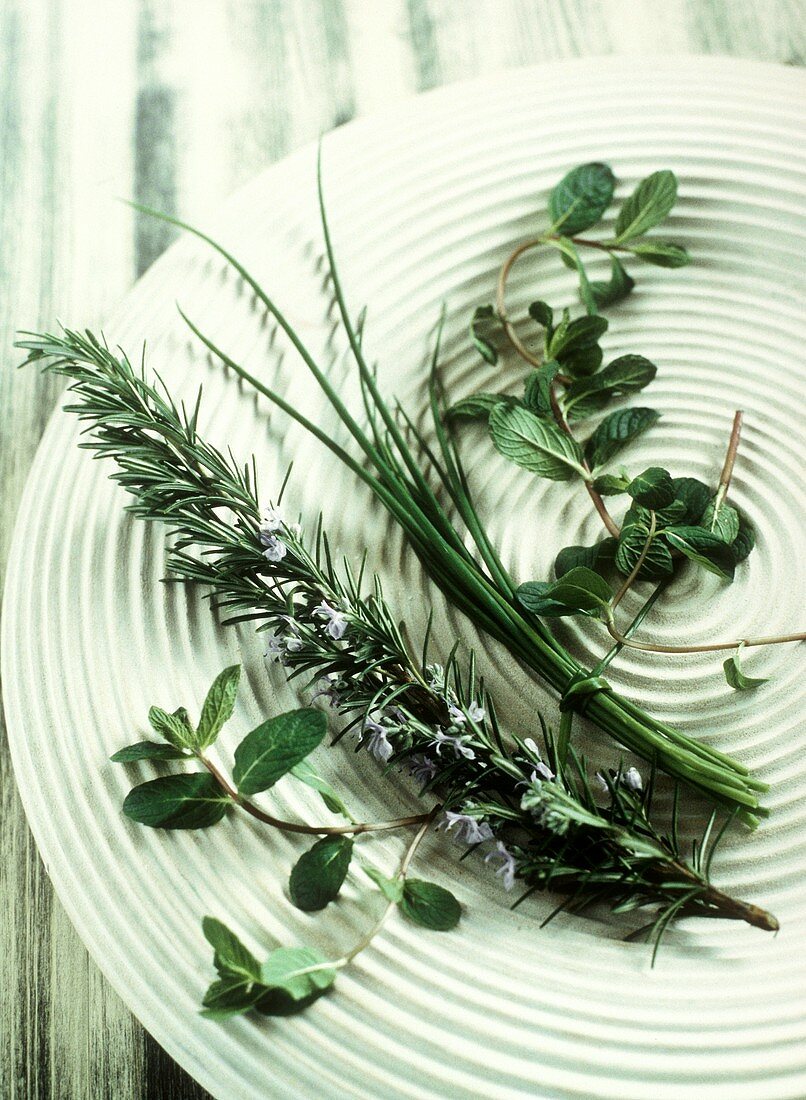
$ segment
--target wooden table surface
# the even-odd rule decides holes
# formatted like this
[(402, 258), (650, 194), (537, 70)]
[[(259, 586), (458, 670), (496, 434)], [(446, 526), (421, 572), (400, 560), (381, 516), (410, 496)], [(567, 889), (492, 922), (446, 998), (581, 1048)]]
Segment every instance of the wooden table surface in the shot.
[[(685, 53), (723, 54), (800, 65), (806, 60), (806, 0), (0, 0), (0, 538), (0, 574), (5, 566), (16, 509), (35, 448), (60, 391), (56, 382), (14, 369), (19, 357), (10, 347), (16, 330), (65, 323), (94, 327), (172, 239), (168, 227), (133, 216), (115, 197), (126, 196), (198, 222), (240, 183), (319, 133), (416, 91), (509, 67), (569, 57), (616, 53), (626, 55)], [(207, 1096), (139, 1025), (90, 960), (53, 892), (28, 830), (16, 790), (3, 731), (0, 753), (0, 1097), (70, 1100), (182, 1100)]]

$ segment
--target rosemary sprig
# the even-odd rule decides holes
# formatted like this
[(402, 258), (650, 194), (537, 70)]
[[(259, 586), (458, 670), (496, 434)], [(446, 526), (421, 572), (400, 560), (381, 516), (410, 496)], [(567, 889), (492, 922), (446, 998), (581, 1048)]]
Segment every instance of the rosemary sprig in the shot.
[[(28, 351), (27, 361), (69, 378), (72, 403), (66, 407), (90, 424), (82, 446), (117, 463), (113, 478), (134, 497), (128, 509), (142, 519), (166, 523), (171, 533), (169, 564), (173, 576), (204, 583), (230, 622), (252, 621), (267, 633), (269, 653), (282, 662), (290, 678), (304, 677), (332, 702), (348, 729), (359, 733), (361, 745), (384, 764), (405, 764), (427, 790), (437, 791), (447, 813), (445, 824), (471, 844), (490, 841), (506, 886), (520, 881), (528, 891), (558, 889), (571, 909), (593, 900), (620, 910), (658, 904), (657, 934), (674, 915), (724, 916), (774, 930), (776, 919), (753, 905), (730, 898), (710, 884), (708, 859), (690, 865), (682, 858), (675, 822), (667, 835), (658, 831), (650, 820), (654, 772), (644, 792), (634, 770), (615, 769), (602, 778), (604, 806), (593, 793), (586, 764), (574, 751), (558, 754), (552, 734), (544, 727), (543, 753), (533, 738), (505, 738), (496, 720), (494, 701), (477, 676), (473, 658), (463, 672), (453, 651), (442, 669), (429, 662), (427, 639), (421, 661), (413, 657), (375, 579), (372, 595), (362, 597), (363, 572), (335, 568), (324, 532), (318, 530), (313, 554), (306, 549), (299, 530), (273, 510), (261, 512), (254, 465), (242, 467), (203, 440), (197, 430), (199, 401), (190, 413), (136, 371), (124, 354), (117, 355), (92, 335), (66, 331), (61, 335), (29, 335), (19, 343)], [(161, 711), (157, 728), (170, 728)], [(360, 832), (353, 822), (344, 832)], [(268, 825), (283, 826), (269, 815)]]

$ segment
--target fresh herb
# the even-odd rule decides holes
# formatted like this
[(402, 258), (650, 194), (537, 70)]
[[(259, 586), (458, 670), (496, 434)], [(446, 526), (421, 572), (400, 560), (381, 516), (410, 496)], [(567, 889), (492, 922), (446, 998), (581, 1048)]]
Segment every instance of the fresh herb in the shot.
[[(427, 639), (419, 660), (412, 655), (376, 581), (364, 597), (363, 575), (335, 569), (323, 531), (317, 531), (315, 553), (307, 551), (298, 528), (273, 508), (261, 511), (253, 466), (241, 466), (206, 443), (197, 433), (198, 406), (189, 414), (91, 335), (65, 334), (26, 339), (30, 359), (70, 378), (73, 410), (90, 425), (84, 444), (118, 465), (113, 477), (133, 496), (132, 512), (143, 519), (163, 521), (172, 533), (168, 563), (173, 577), (204, 583), (230, 621), (253, 620), (266, 635), (268, 651), (292, 677), (305, 676), (319, 700), (326, 700), (341, 720), (337, 739), (351, 733), (382, 763), (407, 769), (426, 795), (433, 791), (444, 808), (389, 822), (355, 822), (335, 791), (319, 778), (307, 755), (320, 736), (296, 711), (280, 721), (298, 732), (258, 741), (283, 746), (284, 781), (302, 781), (320, 792), (327, 808), (348, 818), (341, 824), (286, 822), (246, 797), (211, 758), (186, 710), (150, 709), (149, 722), (168, 747), (206, 769), (161, 778), (205, 783), (204, 813), (239, 809), (270, 827), (320, 838), (292, 872), (291, 897), (305, 907), (327, 904), (340, 887), (340, 875), (358, 837), (380, 830), (418, 828), (417, 838), (435, 820), (470, 849), (480, 846), (506, 888), (523, 887), (519, 901), (537, 889), (559, 892), (562, 908), (577, 909), (597, 901), (620, 913), (652, 906), (657, 911), (642, 931), (658, 940), (674, 915), (725, 916), (772, 930), (775, 919), (753, 905), (730, 898), (710, 882), (710, 858), (731, 816), (694, 864), (685, 862), (675, 819), (663, 833), (650, 820), (655, 770), (644, 787), (620, 767), (602, 776), (597, 796), (589, 767), (568, 742), (573, 712), (565, 710), (557, 737), (540, 721), (541, 750), (533, 736), (511, 736), (499, 728), (493, 699), (478, 678), (472, 658), (462, 670), (454, 650), (442, 668), (429, 660)], [(215, 950), (219, 979), (207, 993), (206, 1010), (220, 1017), (247, 1010), (291, 1011), (322, 990), (290, 983), (317, 972), (323, 981), (368, 945), (380, 926), (336, 960), (319, 959), (301, 966), (257, 966), (253, 957), (218, 921), (204, 925)], [(412, 848), (394, 877), (365, 868), (388, 903), (383, 915), (405, 902), (409, 916), (434, 928), (449, 926), (458, 910), (440, 891), (418, 885), (404, 890)], [(136, 785), (149, 826), (176, 828), (174, 813), (197, 813), (196, 803), (173, 802), (168, 814), (147, 783)], [(568, 694), (589, 703), (608, 690), (600, 676), (577, 679)], [(190, 828), (214, 825), (203, 814)], [(266, 753), (249, 751), (247, 760), (266, 759)], [(226, 500), (231, 516), (221, 517), (220, 502)], [(235, 668), (227, 670), (227, 683), (236, 684)]]
[[(396, 417), (379, 392), (374, 372), (364, 358), (360, 333), (347, 313), (322, 198), (320, 173), (320, 208), (333, 288), (358, 372), (369, 417), (366, 429), (359, 424), (300, 337), (268, 295), (235, 258), (205, 234), (185, 225), (224, 257), (282, 328), (364, 454), (366, 464), (358, 461), (301, 412), (235, 362), (186, 316), (189, 326), (219, 360), (309, 430), (369, 487), (407, 534), (426, 571), (458, 608), (547, 682), (571, 705), (584, 705), (572, 688), (588, 676), (544, 623), (517, 600), (515, 585), (490, 539), (475, 506), (457, 447), (445, 431), (437, 365), (440, 346), (435, 347), (430, 389), (437, 455), (403, 410)], [(663, 771), (729, 807), (738, 807), (744, 819), (753, 822), (763, 784), (750, 777), (740, 765), (655, 719), (611, 690), (584, 699), (585, 714), (601, 729)], [(496, 444), (521, 463), (544, 470), (545, 476), (581, 479), (612, 537), (619, 537), (620, 529), (606, 508), (553, 390), (547, 391), (554, 419), (542, 418), (505, 395), (488, 413)], [(567, 385), (566, 414), (578, 417), (615, 397), (644, 387), (654, 375), (656, 367), (640, 355), (625, 355), (589, 376), (590, 362), (586, 359), (577, 378), (556, 372), (557, 384)], [(559, 355), (583, 352), (588, 357), (603, 326), (576, 325), (566, 310), (555, 328), (553, 311), (543, 302), (531, 311), (546, 327), (546, 338)], [(643, 231), (667, 202), (669, 183), (664, 174), (634, 200), (628, 226), (619, 231), (621, 243), (595, 242), (597, 248), (632, 248), (637, 225)], [(518, 247), (502, 266), (496, 312), (504, 334), (524, 354), (502, 306), (507, 273), (519, 255), (538, 244), (584, 246), (585, 238), (565, 238), (559, 225), (556, 230)], [(414, 456), (411, 439), (432, 459), (430, 464), (476, 547), (473, 553)], [(643, 533), (641, 523), (619, 559), (625, 573), (641, 553), (637, 542)], [(672, 552), (660, 542), (661, 549), (649, 548), (644, 557), (650, 564)], [(572, 204), (580, 198), (587, 176), (583, 172), (573, 187)], [(604, 192), (595, 185), (588, 209), (596, 209)], [(527, 351), (524, 357), (540, 369), (545, 363)]]

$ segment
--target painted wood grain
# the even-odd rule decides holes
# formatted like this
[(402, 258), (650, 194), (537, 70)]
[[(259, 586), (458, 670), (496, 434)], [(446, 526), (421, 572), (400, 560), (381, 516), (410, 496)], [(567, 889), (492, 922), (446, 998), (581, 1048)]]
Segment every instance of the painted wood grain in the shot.
[[(192, 219), (202, 217), (240, 183), (318, 133), (410, 93), (513, 66), (594, 54), (671, 52), (716, 53), (802, 65), (806, 56), (806, 14), (802, 0), (437, 0), (5, 0), (0, 5), (0, 572), (5, 566), (13, 521), (30, 461), (60, 390), (56, 382), (16, 370), (11, 344), (16, 329), (54, 325), (56, 317), (94, 326), (173, 239), (166, 226), (135, 218), (114, 197), (127, 196)], [(195, 1100), (206, 1095), (145, 1033), (101, 977), (53, 895), (24, 819), (3, 735), (0, 760), (0, 1095), (17, 1100), (41, 1098), (64, 1100)]]

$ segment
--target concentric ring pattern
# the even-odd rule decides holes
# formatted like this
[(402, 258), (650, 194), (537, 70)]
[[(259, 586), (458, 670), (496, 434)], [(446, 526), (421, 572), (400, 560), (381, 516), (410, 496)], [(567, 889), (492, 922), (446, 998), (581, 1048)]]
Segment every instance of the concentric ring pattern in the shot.
[[(131, 827), (119, 814), (124, 792), (149, 769), (125, 773), (106, 762), (111, 751), (140, 735), (149, 703), (197, 708), (207, 684), (225, 663), (241, 658), (247, 673), (234, 731), (221, 744), (225, 759), (248, 724), (292, 700), (250, 633), (221, 629), (197, 593), (159, 584), (164, 564), (163, 534), (124, 518), (122, 495), (76, 446), (75, 424), (57, 413), (37, 456), (18, 521), (6, 592), (2, 677), (16, 772), (34, 833), (60, 897), (103, 970), (154, 1036), (217, 1097), (505, 1098), (524, 1097), (794, 1097), (806, 1094), (804, 895), (806, 748), (801, 709), (806, 652), (790, 646), (758, 652), (747, 663), (772, 683), (742, 698), (723, 684), (719, 659), (622, 657), (612, 680), (651, 709), (740, 758), (769, 783), (770, 817), (755, 834), (734, 832), (714, 869), (720, 884), (775, 910), (783, 926), (777, 938), (722, 922), (681, 924), (651, 970), (646, 948), (621, 942), (611, 921), (566, 917), (541, 930), (549, 899), (510, 911), (490, 870), (435, 840), (426, 856), (467, 906), (460, 933), (442, 937), (395, 921), (328, 996), (299, 1018), (209, 1024), (195, 1013), (211, 969), (199, 922), (208, 911), (230, 922), (256, 950), (312, 939), (334, 949), (358, 937), (372, 916), (357, 881), (336, 913), (314, 921), (290, 907), (280, 886), (299, 845), (236, 818), (205, 834), (170, 835)], [(662, 410), (662, 420), (628, 455), (636, 471), (651, 461), (713, 482), (719, 471), (734, 408), (743, 408), (746, 422), (732, 493), (759, 531), (759, 547), (730, 588), (691, 573), (651, 622), (652, 637), (672, 643), (787, 632), (803, 626), (804, 422), (804, 79), (799, 72), (741, 61), (597, 61), (545, 66), (446, 89), (333, 133), (323, 147), (327, 197), (344, 283), (353, 307), (369, 306), (367, 338), (384, 388), (424, 415), (424, 364), (441, 301), (447, 302), (444, 380), (455, 394), (519, 381), (516, 368), (493, 371), (468, 350), (465, 329), (470, 308), (490, 298), (496, 270), (510, 247), (538, 227), (549, 187), (573, 164), (597, 158), (612, 162), (622, 195), (654, 168), (672, 167), (682, 183), (667, 235), (689, 246), (696, 263), (678, 272), (641, 268), (635, 295), (614, 314), (605, 342), (608, 355), (637, 350), (659, 364), (658, 377), (641, 402)], [(476, 647), (508, 722), (526, 732), (537, 705), (553, 706), (523, 672), (436, 597), (385, 516), (325, 451), (218, 371), (175, 317), (175, 298), (224, 346), (315, 418), (337, 427), (303, 368), (216, 256), (183, 239), (140, 282), (106, 330), (134, 356), (147, 337), (151, 362), (186, 399), (204, 383), (206, 432), (244, 457), (255, 450), (267, 501), (294, 457), (289, 494), (309, 525), (321, 507), (336, 544), (354, 561), (365, 548), (415, 638), (434, 602), (443, 652), (456, 635)], [(255, 270), (354, 403), (359, 396), (333, 318), (315, 206), (314, 154), (306, 149), (253, 182), (207, 227)], [(586, 498), (505, 465), (472, 426), (462, 436), (472, 481), (504, 556), (520, 579), (544, 576), (558, 548), (599, 534)], [(414, 804), (410, 794), (344, 746), (322, 752), (322, 763), (369, 817)], [(549, 257), (535, 256), (514, 270), (510, 307), (516, 314), (533, 297), (570, 301), (571, 278)], [(590, 659), (605, 645), (595, 623), (562, 627), (565, 642)], [(280, 811), (312, 818), (321, 812), (312, 793), (280, 785)], [(401, 842), (391, 838), (366, 847), (367, 857), (391, 868)], [(601, 765), (614, 762), (619, 750), (592, 737), (589, 751)], [(704, 811), (691, 805), (692, 829)]]

